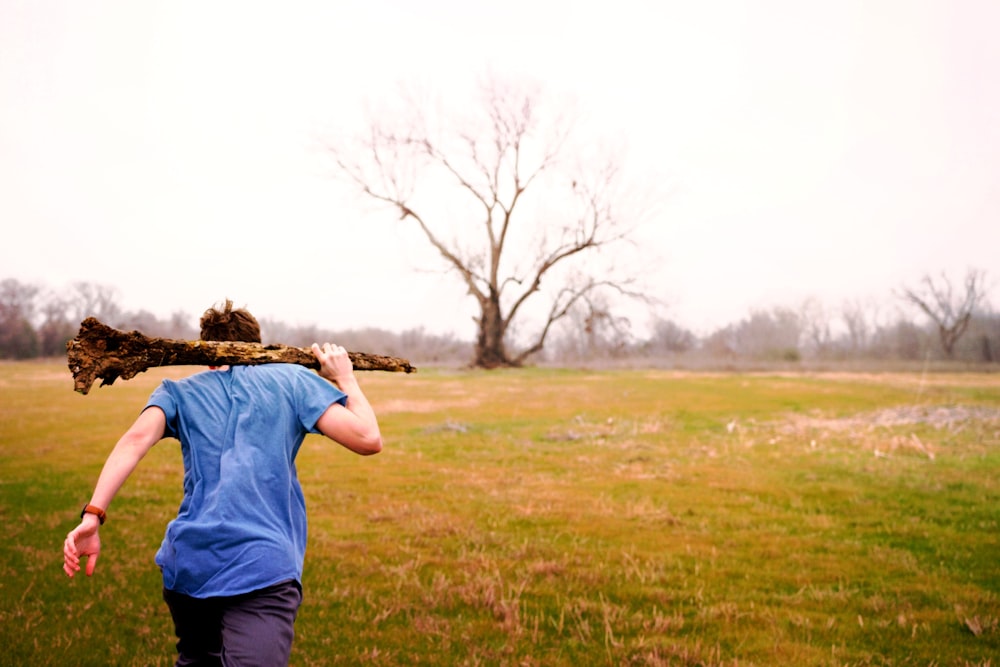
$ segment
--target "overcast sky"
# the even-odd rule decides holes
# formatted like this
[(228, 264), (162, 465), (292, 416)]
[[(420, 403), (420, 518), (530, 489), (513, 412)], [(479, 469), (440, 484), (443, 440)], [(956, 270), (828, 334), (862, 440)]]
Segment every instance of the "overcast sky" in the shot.
[(376, 326), (396, 330), (413, 327), (471, 337), (474, 308), (452, 276), (421, 272), (417, 257), (399, 238), (398, 215), (379, 215), (346, 196), (335, 182), (322, 140), (363, 129), (365, 103), (391, 100), (400, 81), (414, 81), (444, 95), (470, 87), (487, 72), (541, 84), (547, 93), (570, 96), (603, 139), (621, 144), (629, 169), (663, 185), (663, 202), (641, 236), (663, 262), (649, 280), (676, 320), (700, 333), (746, 316), (751, 310), (816, 298), (836, 309), (844, 299), (888, 299), (893, 288), (943, 270), (958, 278), (971, 266), (1000, 278), (1000, 3), (990, 0), (742, 0), (597, 2), (433, 0), (214, 2), (0, 0), (0, 279), (10, 277), (59, 289), (79, 280), (116, 286), (124, 309), (197, 313), (226, 296), (264, 317), (330, 328)]

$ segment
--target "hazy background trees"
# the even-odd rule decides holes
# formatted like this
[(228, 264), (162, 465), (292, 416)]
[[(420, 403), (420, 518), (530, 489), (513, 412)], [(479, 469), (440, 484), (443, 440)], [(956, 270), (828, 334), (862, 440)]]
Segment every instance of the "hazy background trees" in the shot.
[[(885, 296), (885, 300), (853, 299), (834, 306), (811, 298), (799, 305), (750, 310), (744, 318), (705, 332), (694, 332), (678, 322), (651, 312), (651, 325), (637, 331), (630, 320), (614, 314), (607, 301), (591, 294), (567, 314), (542, 352), (527, 358), (530, 363), (567, 364), (621, 363), (685, 367), (724, 367), (851, 363), (855, 366), (888, 362), (956, 362), (968, 364), (994, 364), (1000, 362), (1000, 315), (991, 309), (985, 271), (975, 270), (965, 276), (961, 289), (944, 287), (954, 279), (939, 275)], [(199, 313), (177, 311), (162, 319), (147, 310), (130, 311), (122, 309), (116, 288), (80, 281), (61, 290), (8, 278), (0, 281), (0, 360), (64, 356), (66, 342), (74, 336), (82, 319), (92, 315), (121, 330), (137, 329), (149, 335), (183, 339), (197, 338)], [(418, 364), (457, 366), (469, 364), (476, 343), (447, 334), (433, 334), (421, 328), (398, 331), (378, 329), (330, 330), (317, 325), (292, 326), (259, 314), (264, 342), (306, 346), (315, 341), (334, 340), (353, 350), (405, 357)], [(913, 301), (909, 293), (918, 294), (921, 285), (930, 296), (950, 294), (949, 311), (937, 300), (927, 303), (931, 312)], [(950, 332), (946, 345), (941, 333), (942, 323)]]
[(36, 297), (39, 290), (37, 286), (20, 283), (13, 279), (5, 279), (0, 284), (0, 357), (20, 359), (38, 356), (40, 352), (38, 336), (32, 324), (36, 310)]
[[(26, 359), (38, 357), (57, 357), (66, 355), (66, 343), (76, 335), (81, 321), (90, 315), (111, 326), (123, 330), (138, 330), (147, 335), (179, 339), (198, 339), (200, 311), (193, 313), (177, 311), (162, 319), (147, 310), (123, 310), (118, 290), (111, 286), (82, 281), (60, 290), (7, 278), (0, 282), (0, 359)], [(330, 330), (313, 325), (293, 326), (262, 316), (260, 320), (263, 342), (308, 347), (312, 342), (335, 341), (353, 350), (419, 359), (423, 363), (453, 364), (470, 359), (471, 343), (447, 335), (432, 334), (418, 329), (395, 332), (371, 328), (356, 330)]]

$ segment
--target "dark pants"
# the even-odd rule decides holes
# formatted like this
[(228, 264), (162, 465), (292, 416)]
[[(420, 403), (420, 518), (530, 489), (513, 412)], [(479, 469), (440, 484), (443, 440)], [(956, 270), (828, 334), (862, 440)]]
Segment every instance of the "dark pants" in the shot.
[(229, 667), (254, 665), (271, 667), (287, 666), (294, 636), (294, 623), (302, 598), (301, 586), (295, 581), (289, 581), (249, 593), (230, 597), (196, 598), (165, 589), (163, 595), (172, 615), (177, 636), (178, 666), (208, 665)]

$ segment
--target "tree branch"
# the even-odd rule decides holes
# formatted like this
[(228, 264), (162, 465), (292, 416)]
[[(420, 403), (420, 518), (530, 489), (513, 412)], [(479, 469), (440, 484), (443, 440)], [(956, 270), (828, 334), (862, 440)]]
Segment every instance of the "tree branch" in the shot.
[[(289, 346), (239, 342), (183, 341), (145, 336), (137, 331), (123, 332), (103, 324), (95, 318), (89, 317), (82, 322), (78, 335), (66, 345), (68, 365), (73, 375), (75, 391), (86, 395), (96, 379), (102, 380), (102, 386), (111, 384), (118, 378), (126, 380), (153, 367), (179, 365), (219, 366), (224, 365), (256, 365), (272, 363), (292, 363), (315, 369), (320, 367), (311, 350)], [(381, 370), (410, 373), (417, 371), (406, 359), (350, 351), (349, 356), (356, 370)]]

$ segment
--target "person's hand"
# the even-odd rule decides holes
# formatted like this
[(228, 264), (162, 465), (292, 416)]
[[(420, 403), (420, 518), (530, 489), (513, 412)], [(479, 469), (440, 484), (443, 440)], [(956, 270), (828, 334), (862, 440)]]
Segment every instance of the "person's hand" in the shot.
[(83, 556), (87, 558), (85, 571), (87, 576), (93, 576), (101, 547), (98, 530), (100, 525), (98, 519), (92, 515), (87, 514), (76, 528), (68, 534), (64, 542), (64, 562), (63, 569), (71, 579), (81, 569), (80, 560)]
[(325, 343), (321, 348), (318, 344), (312, 343), (312, 351), (320, 364), (319, 375), (340, 386), (342, 382), (353, 378), (353, 365), (344, 347)]

